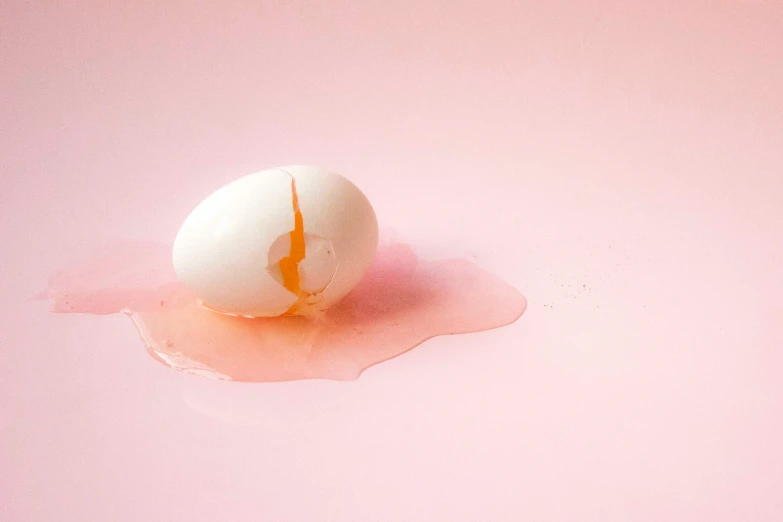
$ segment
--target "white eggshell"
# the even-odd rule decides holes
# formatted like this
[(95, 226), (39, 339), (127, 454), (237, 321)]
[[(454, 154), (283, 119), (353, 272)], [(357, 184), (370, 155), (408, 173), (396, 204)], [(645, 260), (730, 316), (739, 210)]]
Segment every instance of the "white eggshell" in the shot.
[(300, 286), (303, 291), (315, 295), (319, 310), (343, 298), (361, 279), (373, 260), (378, 242), (377, 220), (369, 201), (355, 185), (338, 174), (315, 167), (291, 166), (267, 170), (245, 176), (219, 189), (200, 203), (185, 220), (175, 240), (173, 251), (174, 268), (180, 280), (193, 289), (206, 306), (222, 312), (251, 317), (269, 317), (283, 314), (297, 302), (297, 296), (283, 287), (278, 262), (290, 253), (290, 232), (294, 229), (294, 212), (292, 196), (292, 177), (295, 184), (304, 229), (305, 257), (299, 264)]

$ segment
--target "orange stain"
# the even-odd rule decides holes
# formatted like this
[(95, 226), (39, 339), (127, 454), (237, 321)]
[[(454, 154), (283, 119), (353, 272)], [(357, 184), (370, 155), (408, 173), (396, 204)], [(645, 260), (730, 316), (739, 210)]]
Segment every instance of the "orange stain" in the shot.
[(304, 233), (303, 219), (299, 204), (295, 180), (292, 176), (291, 187), (292, 185), (292, 202), (294, 213), (294, 228), (290, 233), (290, 246), (289, 255), (283, 258), (279, 263), (284, 287), (298, 297), (298, 301), (285, 313), (289, 314), (294, 313), (299, 307), (302, 301), (307, 297), (301, 290), (301, 281), (298, 268), (300, 263), (305, 257), (306, 253)]

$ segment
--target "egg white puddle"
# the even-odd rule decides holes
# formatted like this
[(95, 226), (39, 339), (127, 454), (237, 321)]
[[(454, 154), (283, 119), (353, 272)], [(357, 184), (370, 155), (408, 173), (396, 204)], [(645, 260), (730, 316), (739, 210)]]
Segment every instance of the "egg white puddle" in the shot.
[(100, 314), (126, 312), (132, 319), (149, 353), (158, 361), (174, 369), (214, 379), (259, 382), (320, 378), (339, 380), (354, 380), (368, 367), (400, 355), (433, 336), (481, 331), (514, 323), (525, 310), (526, 300), (517, 290), (469, 261), (461, 259), (426, 261), (417, 258), (410, 246), (398, 241), (382, 243), (372, 266), (358, 286), (339, 303), (313, 317), (291, 316), (252, 319), (216, 313), (200, 306), (194, 293), (176, 280), (170, 268), (170, 246), (139, 242), (122, 243), (73, 269), (53, 275), (46, 293), (54, 312)]

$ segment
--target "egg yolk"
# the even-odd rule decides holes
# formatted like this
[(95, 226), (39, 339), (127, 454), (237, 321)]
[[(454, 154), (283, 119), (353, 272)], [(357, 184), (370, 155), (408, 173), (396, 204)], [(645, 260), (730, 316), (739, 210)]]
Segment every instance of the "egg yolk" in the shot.
[(283, 286), (299, 298), (287, 311), (286, 314), (292, 314), (296, 312), (307, 296), (301, 289), (301, 280), (299, 272), (299, 264), (305, 257), (306, 253), (303, 218), (299, 205), (295, 179), (292, 177), (291, 183), (292, 195), (292, 204), (294, 212), (294, 228), (290, 233), (290, 246), (289, 255), (285, 257), (279, 262), (279, 266), (283, 280)]
[(283, 286), (288, 290), (296, 295), (300, 294), (300, 276), (298, 270), (298, 265), (305, 257), (305, 244), (303, 222), (303, 218), (299, 207), (298, 196), (296, 190), (295, 180), (292, 177), (292, 202), (294, 213), (294, 229), (290, 233), (290, 248), (289, 255), (283, 258), (279, 263), (283, 279)]

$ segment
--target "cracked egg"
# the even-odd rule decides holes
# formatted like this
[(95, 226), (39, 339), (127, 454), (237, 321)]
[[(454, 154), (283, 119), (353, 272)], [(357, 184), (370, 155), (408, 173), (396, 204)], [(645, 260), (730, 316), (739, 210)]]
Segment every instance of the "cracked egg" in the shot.
[(173, 246), (173, 264), (178, 278), (198, 295), (202, 306), (222, 313), (247, 317), (271, 317), (283, 315), (306, 315), (327, 308), (345, 296), (358, 284), (373, 261), (378, 243), (378, 226), (373, 207), (359, 188), (339, 174), (316, 167), (290, 166), (266, 170), (245, 176), (220, 188), (205, 199), (190, 213), (179, 230)]

